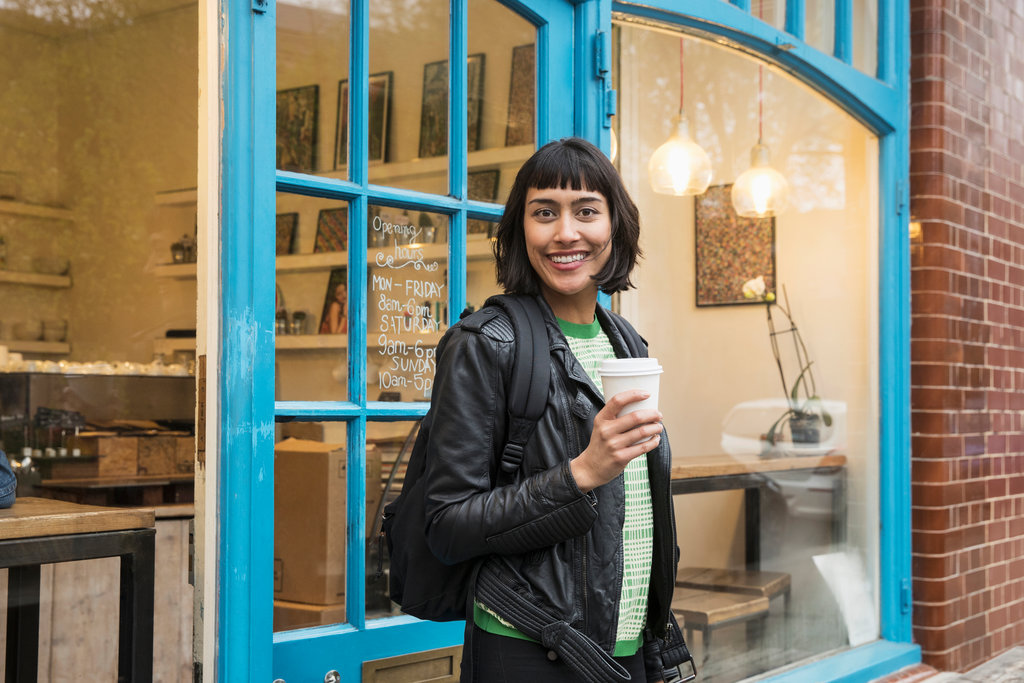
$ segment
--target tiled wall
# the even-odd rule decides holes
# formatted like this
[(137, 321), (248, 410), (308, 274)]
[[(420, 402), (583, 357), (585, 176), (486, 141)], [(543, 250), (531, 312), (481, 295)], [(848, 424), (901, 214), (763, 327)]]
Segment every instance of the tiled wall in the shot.
[(912, 405), (914, 632), (926, 662), (942, 670), (966, 670), (1010, 647), (1024, 643), (1024, 439), (1024, 114), (1024, 7), (1010, 0), (911, 0), (911, 210), (922, 231), (912, 238)]

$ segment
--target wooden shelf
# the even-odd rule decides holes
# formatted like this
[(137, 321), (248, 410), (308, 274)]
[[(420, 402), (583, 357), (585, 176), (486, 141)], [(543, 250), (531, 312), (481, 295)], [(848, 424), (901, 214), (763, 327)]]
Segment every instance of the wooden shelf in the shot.
[[(416, 159), (369, 166), (369, 181), (374, 184), (385, 184), (390, 181), (426, 176), (443, 176), (448, 168), (448, 156), (440, 156), (424, 159)], [(528, 144), (512, 147), (501, 147), (469, 152), (467, 162), (470, 171), (482, 168), (513, 164), (518, 167), (535, 151), (534, 145)], [(323, 175), (342, 178), (346, 176), (345, 171), (334, 171)]]
[(297, 272), (320, 271), (335, 267), (348, 265), (348, 252), (323, 252), (313, 254), (299, 254), (281, 255), (276, 258), (276, 268), (278, 272)]
[(39, 273), (0, 270), (0, 283), (20, 284), (24, 285), (42, 287), (66, 288), (71, 286), (71, 277), (64, 275), (51, 275)]
[(10, 340), (4, 343), (11, 352), (38, 354), (61, 355), (70, 353), (70, 344), (66, 342), (24, 341), (14, 340)]
[[(348, 262), (348, 252), (323, 252), (314, 254), (297, 254), (281, 255), (276, 258), (276, 270), (280, 273), (295, 273), (319, 271), (325, 271), (331, 268), (346, 266)], [(162, 264), (155, 267), (153, 274), (159, 277), (182, 279), (196, 278), (197, 268), (195, 263), (183, 263), (181, 264)], [(486, 260), (492, 258), (491, 241), (484, 238), (475, 238), (467, 240), (467, 260), (472, 261)], [(424, 260), (433, 261), (447, 261), (448, 243), (440, 243), (409, 247), (421, 249)], [(382, 260), (394, 254), (393, 246), (378, 248), (370, 248), (367, 252), (367, 260), (370, 268), (378, 267), (378, 255)], [(395, 264), (406, 262), (410, 259), (396, 259)]]
[(173, 206), (182, 206), (195, 205), (197, 202), (197, 188), (185, 188), (182, 189), (160, 192), (155, 195), (155, 202), (158, 205)]
[(197, 275), (197, 263), (181, 263), (179, 264), (162, 264), (155, 267), (153, 273), (156, 277), (162, 277), (180, 279), (195, 279)]
[(33, 204), (11, 200), (0, 200), (0, 213), (10, 214), (31, 217), (70, 221), (74, 220), (73, 213), (66, 208), (46, 205)]
[[(293, 350), (345, 350), (348, 346), (348, 335), (309, 334), (307, 335), (282, 335), (274, 337), (276, 349), (280, 351)], [(433, 347), (440, 341), (442, 332), (429, 332), (425, 333), (408, 333), (396, 335), (388, 335), (388, 340), (404, 344), (411, 349), (418, 342), (422, 345)], [(368, 349), (376, 349), (380, 346), (374, 342), (368, 345)]]

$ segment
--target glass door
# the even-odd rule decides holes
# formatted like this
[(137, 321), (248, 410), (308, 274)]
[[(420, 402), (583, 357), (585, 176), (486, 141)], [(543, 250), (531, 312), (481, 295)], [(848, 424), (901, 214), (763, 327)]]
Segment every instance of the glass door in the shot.
[[(436, 342), (466, 306), (478, 307), (496, 288), (489, 236), (519, 165), (544, 141), (585, 131), (577, 116), (580, 101), (597, 100), (573, 74), (586, 60), (575, 54), (571, 37), (579, 17), (597, 13), (592, 6), (559, 1), (433, 0), (335, 3), (295, 1), (263, 5), (253, 25), (254, 87), (252, 234), (237, 220), (222, 242), (225, 274), (222, 390), (239, 401), (222, 400), (222, 514), (219, 672), (225, 680), (376, 680), (373, 671), (388, 669), (389, 658), (407, 656), (403, 666), (458, 666), (457, 649), (423, 657), (415, 653), (461, 645), (463, 623), (429, 624), (401, 614), (387, 598), (387, 558), (379, 556), (374, 531), (383, 504), (400, 487), (403, 450), (429, 405)], [(227, 428), (236, 405), (250, 399), (253, 422), (242, 435)], [(240, 343), (231, 328), (249, 310), (254, 311), (253, 344)], [(271, 167), (276, 192), (264, 195), (258, 186)], [(241, 259), (231, 242), (251, 245), (252, 262)]]

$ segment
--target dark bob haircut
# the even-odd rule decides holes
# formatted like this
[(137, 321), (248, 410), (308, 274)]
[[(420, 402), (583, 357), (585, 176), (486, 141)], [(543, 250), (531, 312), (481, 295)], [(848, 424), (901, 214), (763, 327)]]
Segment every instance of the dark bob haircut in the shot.
[(598, 148), (584, 139), (573, 137), (551, 142), (543, 146), (526, 161), (517, 174), (505, 206), (504, 214), (498, 225), (493, 249), (495, 257), (497, 282), (509, 293), (536, 294), (540, 292), (539, 280), (530, 262), (526, 249), (524, 231), (526, 195), (529, 189), (567, 188), (600, 192), (608, 203), (611, 222), (611, 255), (605, 266), (594, 278), (600, 290), (608, 294), (632, 288), (631, 273), (641, 253), (639, 246), (639, 213), (614, 166)]

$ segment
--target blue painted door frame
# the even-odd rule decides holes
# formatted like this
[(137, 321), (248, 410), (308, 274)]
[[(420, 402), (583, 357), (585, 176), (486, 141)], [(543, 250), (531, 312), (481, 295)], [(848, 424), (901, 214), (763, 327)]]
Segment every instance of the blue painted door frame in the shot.
[[(362, 538), (365, 527), (365, 461), (359, 448), (350, 448), (348, 506), (347, 623), (272, 636), (273, 439), (275, 419), (346, 420), (349, 444), (365, 444), (366, 420), (412, 419), (425, 413), (425, 404), (382, 404), (367, 400), (365, 388), (366, 310), (366, 232), (352, 231), (349, 248), (350, 308), (348, 402), (274, 402), (274, 237), (275, 191), (285, 191), (349, 201), (351, 225), (365, 224), (368, 202), (445, 213), (451, 217), (449, 311), (458, 312), (465, 303), (466, 219), (500, 216), (500, 207), (467, 200), (465, 110), (453, 106), (450, 119), (449, 196), (440, 196), (368, 185), (366, 163), (367, 123), (369, 26), (367, 0), (352, 0), (350, 17), (351, 151), (350, 181), (274, 171), (275, 76), (275, 0), (218, 0), (222, 112), (220, 199), (221, 343), (218, 381), (220, 394), (218, 500), (206, 504), (219, 518), (216, 609), (211, 595), (206, 600), (207, 618), (217, 618), (216, 678), (221, 681), (322, 680), (326, 670), (337, 669), (345, 681), (358, 680), (360, 661), (460, 642), (461, 624), (427, 624), (405, 617), (365, 621)], [(909, 10), (907, 0), (879, 0), (879, 73), (876, 79), (852, 69), (839, 39), (836, 55), (826, 55), (802, 43), (802, 3), (796, 2), (787, 14), (787, 33), (773, 28), (750, 16), (748, 1), (615, 3), (614, 10), (721, 41), (775, 63), (847, 110), (880, 136), (880, 307), (882, 636), (883, 640), (771, 679), (781, 681), (863, 681), (919, 659), (919, 650), (910, 644), (909, 395), (909, 251), (907, 232)], [(607, 91), (612, 3), (608, 0), (571, 3), (564, 0), (510, 0), (506, 3), (538, 26), (538, 140), (581, 134), (609, 148), (607, 118), (615, 104)], [(467, 0), (451, 3), (450, 83), (453, 102), (465, 98)]]

